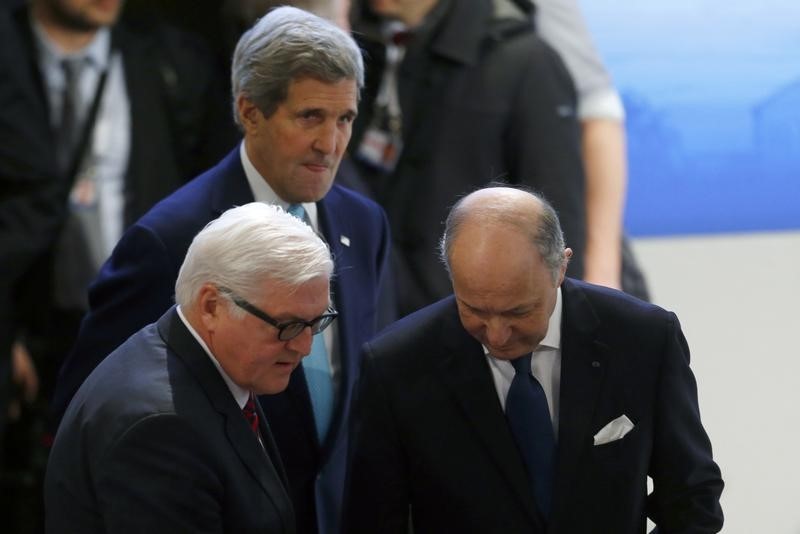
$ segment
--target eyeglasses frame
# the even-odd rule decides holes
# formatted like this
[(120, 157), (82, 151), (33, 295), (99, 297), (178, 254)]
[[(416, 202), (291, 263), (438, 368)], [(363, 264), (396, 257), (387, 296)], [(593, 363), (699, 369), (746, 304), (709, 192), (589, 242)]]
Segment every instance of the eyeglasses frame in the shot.
[[(325, 313), (309, 321), (298, 319), (287, 321), (282, 323), (273, 318), (268, 314), (227, 288), (220, 287), (219, 290), (229, 298), (235, 305), (266, 323), (278, 329), (278, 339), (282, 341), (289, 341), (301, 335), (306, 326), (310, 328), (313, 336), (325, 330), (338, 316), (338, 312), (330, 305)], [(304, 325), (295, 334), (289, 337), (284, 337), (284, 333), (291, 327), (295, 327), (297, 325)], [(315, 323), (321, 323), (322, 327), (318, 325), (316, 332), (314, 327)]]

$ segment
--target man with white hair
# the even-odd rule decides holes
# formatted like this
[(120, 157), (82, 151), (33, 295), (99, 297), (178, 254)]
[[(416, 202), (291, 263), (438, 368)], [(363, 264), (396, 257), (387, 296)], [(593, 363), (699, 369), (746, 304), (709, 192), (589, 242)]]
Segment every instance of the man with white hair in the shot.
[(174, 532), (295, 532), (295, 521), (284, 470), (268, 424), (253, 396), (278, 393), (286, 389), (292, 372), (311, 350), (312, 337), (328, 327), (338, 315), (331, 306), (329, 285), (334, 266), (328, 248), (309, 226), (275, 206), (253, 203), (229, 210), (206, 226), (192, 241), (175, 284), (177, 303), (156, 322), (139, 331), (104, 360), (88, 378), (70, 403), (50, 454), (45, 487), (47, 532), (143, 532), (149, 529)]

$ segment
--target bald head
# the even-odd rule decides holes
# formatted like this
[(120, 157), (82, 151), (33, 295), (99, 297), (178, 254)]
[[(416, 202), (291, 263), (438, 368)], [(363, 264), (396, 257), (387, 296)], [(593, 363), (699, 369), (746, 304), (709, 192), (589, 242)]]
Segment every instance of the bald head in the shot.
[(445, 231), (440, 244), (440, 255), (452, 278), (453, 254), (458, 247), (460, 258), (471, 257), (475, 260), (484, 259), (493, 263), (510, 262), (521, 256), (527, 256), (518, 246), (532, 249), (550, 272), (555, 282), (562, 276), (571, 251), (565, 248), (562, 230), (554, 209), (542, 198), (532, 193), (511, 187), (500, 186), (481, 189), (466, 196), (456, 203), (447, 218)]
[(441, 250), (450, 274), (460, 319), (466, 331), (482, 343), (495, 358), (514, 359), (535, 349), (546, 335), (571, 251), (564, 248), (563, 236), (555, 212), (542, 198), (527, 192), (507, 187), (492, 187), (477, 191), (465, 197), (455, 205), (448, 217)]

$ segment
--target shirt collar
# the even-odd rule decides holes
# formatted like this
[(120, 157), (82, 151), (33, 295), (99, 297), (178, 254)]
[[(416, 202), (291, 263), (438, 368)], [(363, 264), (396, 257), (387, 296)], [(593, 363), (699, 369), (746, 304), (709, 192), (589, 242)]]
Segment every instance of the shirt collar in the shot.
[[(269, 185), (267, 181), (256, 169), (248, 157), (244, 140), (240, 145), (240, 159), (249, 185), (255, 201), (270, 204), (281, 206), (285, 211), (288, 207), (289, 203), (280, 198)], [(318, 227), (317, 220), (317, 205), (312, 202), (302, 203), (311, 224), (315, 231)]]
[(561, 287), (559, 286), (556, 291), (557, 292), (555, 305), (550, 317), (549, 320), (547, 333), (540, 343), (540, 347), (547, 347), (555, 349), (560, 349), (562, 314), (562, 296)]
[(223, 369), (204, 341), (185, 317), (183, 313), (180, 304), (177, 308), (178, 316), (189, 331), (201, 346), (219, 372), (240, 408), (243, 408), (250, 396), (250, 392), (235, 383)]

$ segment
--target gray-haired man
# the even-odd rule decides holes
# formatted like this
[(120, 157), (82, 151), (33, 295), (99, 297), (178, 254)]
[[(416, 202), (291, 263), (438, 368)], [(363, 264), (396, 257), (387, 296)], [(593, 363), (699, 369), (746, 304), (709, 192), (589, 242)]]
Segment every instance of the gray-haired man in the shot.
[(291, 373), (311, 349), (313, 335), (328, 327), (337, 315), (330, 304), (330, 279), (334, 267), (326, 244), (306, 225), (277, 207), (254, 202), (228, 211), (205, 227), (192, 241), (176, 282), (177, 306), (130, 338), (93, 371), (73, 399), (62, 422), (50, 456), (45, 487), (47, 532), (247, 532), (294, 533), (295, 523), (284, 470), (264, 414), (254, 403), (254, 395), (279, 393), (287, 388)]
[[(449, 213), (441, 249), (451, 279), (453, 295), (404, 318), (367, 343), (347, 517), (348, 533), (407, 534), (410, 515), (415, 532), (571, 534), (577, 533), (644, 534), (648, 516), (662, 532), (718, 533), (723, 521), (719, 500), (723, 485), (698, 409), (696, 383), (689, 366), (689, 350), (676, 315), (617, 291), (564, 277), (572, 251), (566, 247), (558, 218), (550, 204), (532, 194), (509, 187), (490, 187), (463, 197)], [(653, 491), (648, 496), (647, 477), (653, 480)]]

